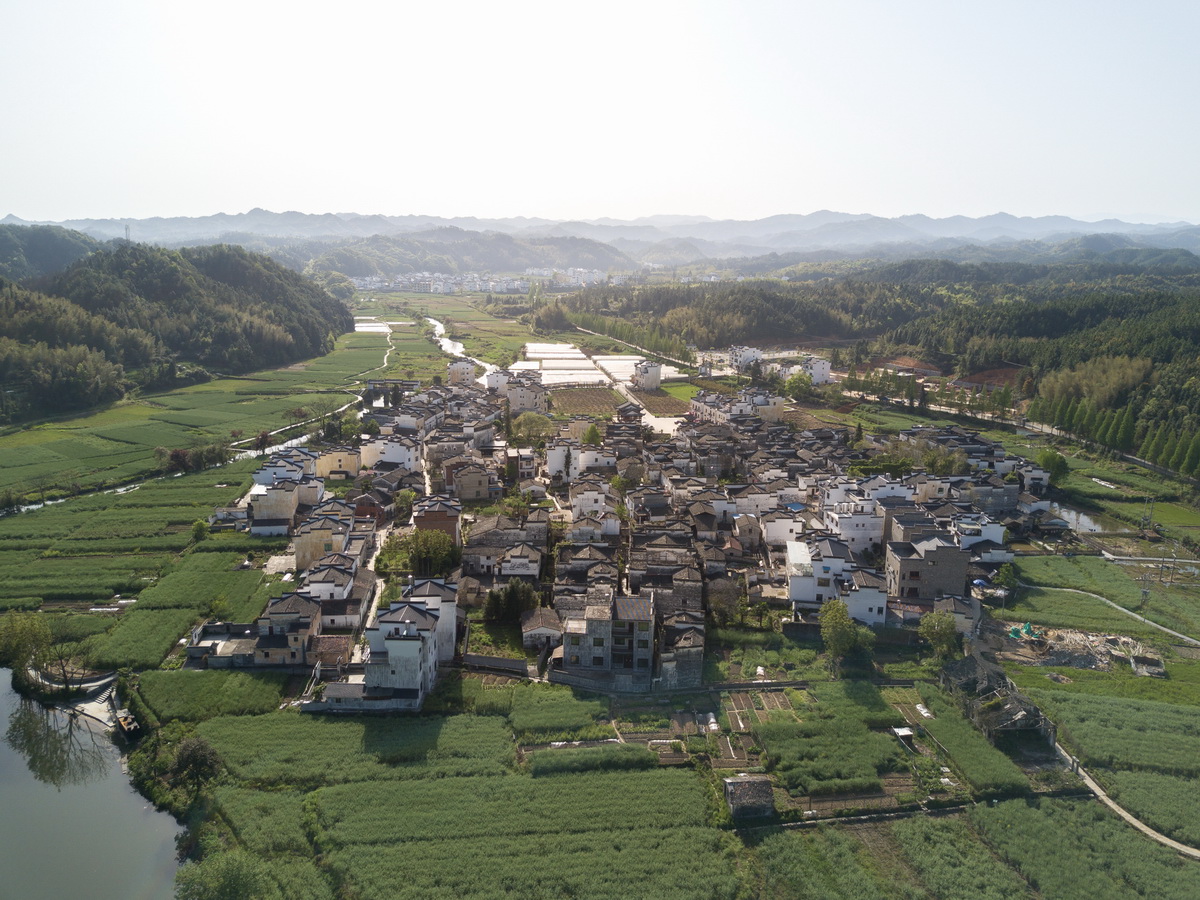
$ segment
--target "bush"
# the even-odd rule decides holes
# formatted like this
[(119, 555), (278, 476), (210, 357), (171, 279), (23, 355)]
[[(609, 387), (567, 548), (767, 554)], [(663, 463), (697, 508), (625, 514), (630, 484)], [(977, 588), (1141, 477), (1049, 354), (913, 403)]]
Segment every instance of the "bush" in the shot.
[(535, 777), (558, 774), (593, 771), (647, 769), (658, 767), (658, 756), (646, 748), (630, 744), (613, 744), (607, 746), (591, 748), (543, 750), (533, 754), (530, 763), (530, 774)]

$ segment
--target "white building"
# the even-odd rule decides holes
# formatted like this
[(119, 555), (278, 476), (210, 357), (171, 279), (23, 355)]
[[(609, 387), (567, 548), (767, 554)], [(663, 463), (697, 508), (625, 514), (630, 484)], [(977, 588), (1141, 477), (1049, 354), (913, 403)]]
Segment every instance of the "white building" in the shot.
[(643, 360), (635, 365), (631, 381), (632, 386), (637, 389), (647, 391), (657, 390), (661, 383), (661, 371), (662, 367), (660, 363)]

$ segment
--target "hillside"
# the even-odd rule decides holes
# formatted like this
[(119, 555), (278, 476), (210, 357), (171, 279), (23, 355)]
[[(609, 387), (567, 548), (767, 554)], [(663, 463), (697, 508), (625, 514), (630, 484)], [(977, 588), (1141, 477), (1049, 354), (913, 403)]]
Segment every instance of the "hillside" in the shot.
[(23, 287), (0, 278), (0, 419), (15, 420), (33, 413), (74, 410), (118, 400), (130, 387), (164, 388), (208, 377), (200, 366), (233, 373), (281, 364), (326, 353), (337, 335), (353, 329), (353, 320), (345, 306), (312, 282), (266, 258), (235, 247), (217, 246), (171, 251), (144, 245), (121, 243), (97, 249), (59, 273), (35, 279)]
[(15, 281), (59, 272), (98, 248), (99, 242), (85, 234), (54, 226), (20, 226), (9, 224), (0, 224), (0, 277)]
[(353, 277), (376, 276), (386, 277), (424, 271), (454, 274), (462, 272), (520, 272), (529, 267), (587, 268), (603, 270), (636, 268), (636, 263), (618, 250), (605, 244), (579, 237), (520, 238), (495, 232), (482, 233), (447, 227), (404, 237), (380, 235), (338, 244), (309, 246), (314, 255), (307, 259), (285, 249), (279, 258), (293, 265), (311, 272), (339, 272)]

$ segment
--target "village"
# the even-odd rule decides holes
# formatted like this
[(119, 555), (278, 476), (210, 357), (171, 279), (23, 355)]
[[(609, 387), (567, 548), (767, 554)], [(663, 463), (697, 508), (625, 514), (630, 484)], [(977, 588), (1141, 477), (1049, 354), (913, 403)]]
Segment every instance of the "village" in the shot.
[[(726, 394), (700, 390), (670, 435), (646, 427), (637, 391), (659, 388), (659, 364), (638, 363), (626, 401), (607, 422), (584, 416), (550, 420), (552, 394), (533, 373), (493, 370), (477, 381), (474, 362), (451, 360), (443, 383), (371, 380), (363, 396), (361, 444), (286, 448), (263, 462), (242, 502), (213, 512), (211, 527), (290, 537), (289, 551), (267, 562), (268, 572), (282, 573), (281, 589), (254, 623), (210, 621), (193, 628), (187, 647), (188, 666), (277, 668), (312, 673), (302, 710), (346, 713), (420, 709), (442, 673), (453, 665), (616, 694), (653, 694), (700, 689), (704, 683), (707, 622), (724, 621), (737, 606), (769, 611), (789, 637), (820, 639), (820, 609), (839, 599), (855, 623), (873, 629), (911, 629), (936, 610), (951, 614), (960, 634), (974, 635), (982, 621), (980, 601), (999, 567), (1013, 558), (1006, 536), (1062, 532), (1068, 525), (1049, 509), (1047, 471), (964, 428), (914, 427), (898, 435), (902, 443), (966, 460), (963, 474), (935, 475), (919, 470), (898, 478), (873, 466), (889, 442), (842, 428), (799, 428), (781, 420), (785, 399), (759, 387)], [(371, 568), (387, 537), (418, 531), (444, 534), (457, 562), (452, 569), (388, 586)], [(496, 657), (472, 645), (468, 613), (518, 585), (525, 608), (518, 610), (526, 659)], [(527, 413), (544, 419), (543, 438), (523, 442), (511, 423)], [(827, 378), (829, 372), (809, 360), (805, 369)]]

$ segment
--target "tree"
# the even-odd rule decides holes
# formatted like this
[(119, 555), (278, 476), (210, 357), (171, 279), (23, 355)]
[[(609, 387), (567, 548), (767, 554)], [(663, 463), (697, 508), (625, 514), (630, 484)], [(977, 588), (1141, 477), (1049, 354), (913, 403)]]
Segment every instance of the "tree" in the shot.
[(209, 524), (204, 520), (198, 519), (193, 522), (191, 529), (191, 540), (193, 544), (199, 543), (204, 540), (209, 536)]
[(945, 658), (952, 655), (958, 644), (958, 634), (954, 617), (951, 612), (944, 610), (939, 610), (926, 614), (921, 618), (918, 628), (919, 635), (932, 646), (938, 657)]
[(742, 587), (740, 581), (730, 578), (714, 578), (708, 582), (707, 589), (708, 610), (716, 625), (721, 626), (728, 625), (738, 613), (743, 595)]
[(217, 776), (221, 769), (221, 762), (216, 750), (205, 739), (198, 737), (189, 737), (181, 741), (172, 769), (172, 774), (182, 781), (191, 785), (194, 799), (198, 796), (203, 785)]
[(514, 441), (518, 443), (536, 443), (552, 435), (555, 429), (551, 420), (547, 417), (535, 412), (523, 412), (514, 420), (513, 425)]
[(462, 553), (448, 534), (437, 530), (415, 528), (410, 533), (389, 537), (376, 563), (376, 570), (386, 578), (407, 571), (418, 577), (437, 577), (447, 575), (458, 564)]
[(262, 430), (256, 437), (254, 443), (254, 450), (260, 452), (264, 451), (270, 446), (271, 436), (270, 431)]
[(192, 467), (191, 453), (186, 449), (182, 448), (175, 448), (170, 451), (167, 464), (167, 472), (188, 472)]
[(602, 436), (598, 427), (595, 423), (591, 423), (582, 435), (581, 442), (588, 445), (598, 446), (602, 444), (603, 440)]
[(1006, 607), (1007, 599), (1014, 596), (1015, 592), (1018, 588), (1020, 583), (1015, 569), (1011, 563), (1004, 563), (997, 571), (993, 579), (993, 584), (1005, 590), (1003, 607)]
[(1069, 468), (1066, 458), (1052, 448), (1047, 448), (1040, 451), (1035, 458), (1037, 465), (1047, 471), (1051, 485), (1057, 486), (1069, 472)]
[(812, 377), (803, 372), (797, 372), (789, 377), (784, 384), (784, 393), (793, 400), (801, 400), (809, 396), (812, 391)]
[(175, 900), (281, 900), (282, 895), (270, 872), (268, 863), (251, 854), (239, 849), (214, 854), (199, 862), (186, 863), (176, 874)]
[(39, 667), (52, 641), (52, 634), (44, 616), (37, 612), (11, 612), (0, 619), (0, 659), (13, 670), (13, 679), (19, 684), (29, 684), (29, 670)]
[(831, 669), (835, 676), (839, 670), (841, 660), (858, 646), (859, 640), (858, 627), (850, 617), (847, 605), (838, 597), (824, 603), (818, 615), (822, 639), (827, 649)]
[(538, 604), (537, 594), (529, 583), (513, 579), (501, 590), (490, 590), (484, 608), (484, 620), (490, 623), (505, 624), (519, 624), (521, 614), (527, 610), (535, 608)]

